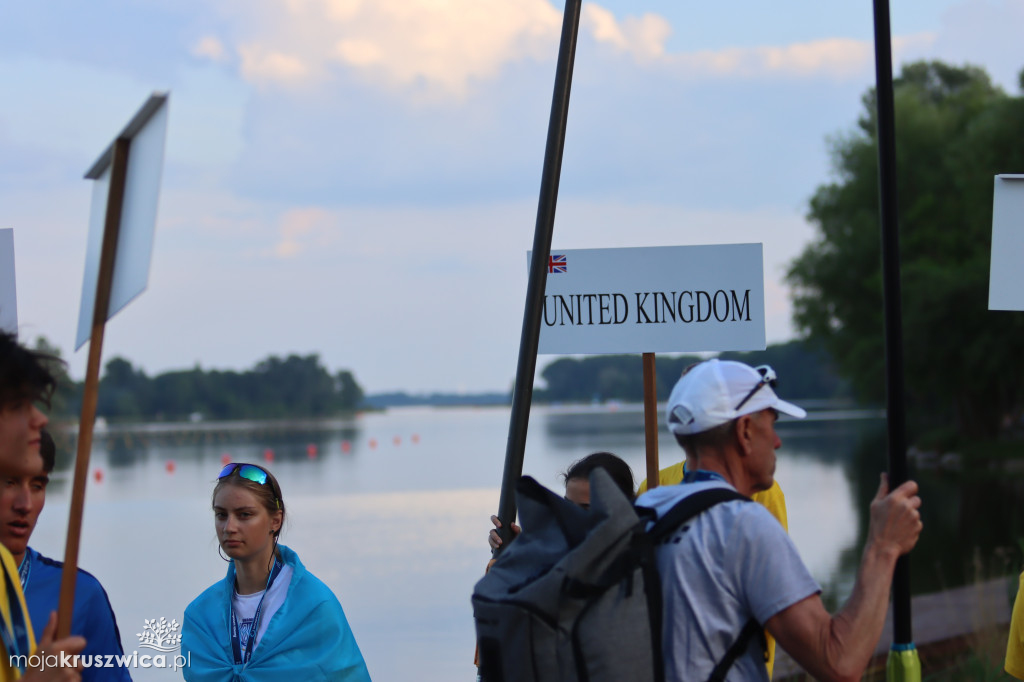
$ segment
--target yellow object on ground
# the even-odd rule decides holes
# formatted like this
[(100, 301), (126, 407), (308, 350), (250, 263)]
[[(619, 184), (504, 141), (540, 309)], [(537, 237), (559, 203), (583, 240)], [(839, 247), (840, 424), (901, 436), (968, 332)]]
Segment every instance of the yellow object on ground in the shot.
[(896, 645), (890, 651), (887, 663), (887, 682), (921, 682), (921, 664), (916, 646), (912, 644)]

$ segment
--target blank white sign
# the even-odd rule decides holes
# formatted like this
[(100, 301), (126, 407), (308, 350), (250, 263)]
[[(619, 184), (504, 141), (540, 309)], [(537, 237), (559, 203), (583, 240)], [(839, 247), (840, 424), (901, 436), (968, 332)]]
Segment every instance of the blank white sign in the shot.
[(1024, 175), (997, 175), (995, 179), (989, 306), (989, 310), (1024, 310), (1024, 214)]
[[(107, 319), (111, 318), (147, 287), (151, 259), (164, 155), (168, 111), (165, 94), (150, 99), (140, 112), (145, 111), (156, 98), (160, 100), (159, 107), (149, 114), (142, 126), (131, 135), (122, 215)], [(76, 351), (88, 340), (91, 334), (101, 252), (112, 166), (108, 165), (95, 176), (90, 218), (86, 263), (76, 341)], [(138, 114), (129, 125), (130, 130), (139, 118)]]

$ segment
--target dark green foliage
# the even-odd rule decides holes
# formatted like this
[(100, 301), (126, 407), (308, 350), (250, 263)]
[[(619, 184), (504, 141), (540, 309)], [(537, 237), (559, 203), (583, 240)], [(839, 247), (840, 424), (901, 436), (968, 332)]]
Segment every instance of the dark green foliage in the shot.
[[(255, 368), (243, 372), (194, 369), (166, 372), (151, 378), (124, 358), (116, 357), (107, 362), (100, 381), (97, 415), (112, 420), (183, 420), (197, 414), (207, 419), (307, 418), (327, 417), (362, 407), (364, 394), (351, 372), (342, 369), (332, 376), (320, 362), (318, 354), (306, 356), (292, 355), (285, 358), (271, 356), (257, 364)], [(62, 417), (77, 418), (81, 402), (82, 383), (73, 383), (62, 368), (51, 414)], [(36, 346), (58, 355), (59, 351), (49, 348), (41, 338)]]
[[(612, 400), (639, 402), (644, 398), (641, 355), (603, 355), (580, 358), (560, 358), (547, 365), (540, 373), (548, 387), (537, 392), (536, 400), (552, 402), (586, 402)], [(771, 365), (780, 376), (780, 394), (788, 398), (811, 398), (824, 399), (849, 397), (846, 385), (837, 376), (828, 357), (821, 351), (800, 340), (771, 346), (766, 351), (743, 353), (722, 353), (721, 359), (739, 360), (755, 366), (763, 364)], [(679, 356), (657, 355), (656, 360), (656, 379), (659, 400), (666, 400), (673, 386), (686, 368), (703, 359), (697, 356)]]
[[(1024, 315), (987, 310), (994, 174), (1024, 172), (1024, 98), (1007, 96), (981, 69), (932, 62), (907, 65), (895, 83), (898, 200), (901, 248), (903, 328), (908, 425), (915, 431), (951, 423), (965, 436), (988, 438), (997, 435), (1002, 424), (1020, 416), (1024, 369), (1024, 357), (1016, 350), (1024, 335)], [(819, 187), (810, 201), (809, 220), (817, 226), (818, 236), (791, 265), (787, 279), (795, 288), (795, 320), (798, 326), (830, 353), (860, 399), (877, 403), (884, 399), (884, 341), (882, 321), (881, 259), (874, 91), (864, 96), (865, 109), (855, 132), (831, 140), (835, 182)]]

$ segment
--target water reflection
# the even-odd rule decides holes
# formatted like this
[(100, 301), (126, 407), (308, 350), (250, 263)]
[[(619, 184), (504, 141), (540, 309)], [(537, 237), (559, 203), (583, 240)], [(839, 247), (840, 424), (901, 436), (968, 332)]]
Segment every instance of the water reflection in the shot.
[[(341, 598), (375, 679), (449, 680), (471, 675), (473, 631), (469, 595), (487, 560), (487, 516), (496, 510), (510, 411), (502, 408), (404, 408), (343, 421), (283, 426), (252, 423), (246, 429), (208, 424), (196, 429), (151, 425), (139, 430), (111, 429), (97, 438), (92, 453), (81, 564), (103, 580), (119, 618), (125, 648), (130, 651), (143, 618), (179, 617), (188, 601), (223, 573), (223, 564), (216, 556), (209, 497), (222, 459), (263, 462), (268, 450), (290, 508), (284, 539)], [(858, 412), (840, 420), (781, 421), (777, 476), (787, 496), (791, 534), (833, 608), (849, 594), (865, 538), (868, 508), (886, 461), (883, 421)], [(987, 572), (1019, 565), (1018, 538), (1024, 537), (1020, 500), (1024, 494), (1024, 477), (986, 468), (912, 471), (923, 487), (925, 532), (911, 559), (912, 591), (922, 593), (975, 580), (977, 560)], [(642, 411), (636, 405), (582, 409), (534, 408), (523, 470), (555, 490), (561, 487), (559, 475), (573, 460), (600, 449), (621, 455), (641, 479), (645, 470)], [(62, 555), (73, 438), (59, 440), (60, 457), (33, 545), (50, 556)], [(678, 460), (682, 453), (667, 432), (660, 433), (663, 466)], [(395, 641), (403, 642), (403, 656), (394, 656)]]

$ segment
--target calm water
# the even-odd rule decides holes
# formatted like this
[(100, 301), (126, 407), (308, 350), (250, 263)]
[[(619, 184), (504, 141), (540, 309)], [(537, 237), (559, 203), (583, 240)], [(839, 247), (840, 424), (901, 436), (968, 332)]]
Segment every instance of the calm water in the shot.
[[(497, 507), (509, 413), (503, 408), (404, 408), (304, 430), (278, 431), (256, 424), (234, 430), (216, 429), (188, 434), (155, 430), (97, 437), (92, 456), (80, 564), (104, 582), (116, 613), (125, 650), (136, 651), (144, 619), (182, 619), (186, 604), (225, 573), (214, 538), (209, 496), (222, 459), (263, 462), (268, 449), (273, 451), (272, 469), (280, 480), (288, 510), (282, 541), (297, 550), (305, 565), (338, 594), (375, 680), (449, 681), (472, 678), (473, 626), (469, 596), (489, 557), (486, 541), (489, 516)], [(803, 422), (780, 422), (782, 442), (776, 475), (787, 496), (791, 535), (832, 604), (848, 595), (865, 533), (864, 513), (885, 462), (880, 420), (849, 413), (820, 413)], [(976, 543), (983, 558), (1015, 540), (1017, 528), (1004, 522), (1015, 509), (1022, 490), (1016, 480), (967, 479), (959, 473), (927, 474), (926, 490), (933, 490), (921, 557), (913, 559), (916, 592), (961, 581)], [(558, 474), (577, 458), (599, 449), (614, 451), (628, 461), (640, 480), (644, 473), (642, 415), (634, 406), (586, 409), (536, 408), (532, 416), (525, 471), (554, 489), (561, 489)], [(48, 503), (33, 538), (33, 546), (49, 556), (62, 556), (67, 513), (70, 455), (50, 485)], [(662, 466), (678, 460), (679, 448), (662, 432)], [(178, 679), (168, 670), (135, 672), (137, 680)], [(957, 555), (950, 554), (950, 540), (956, 540)]]

